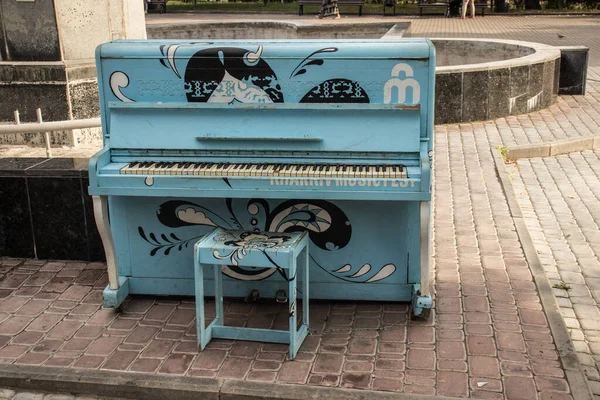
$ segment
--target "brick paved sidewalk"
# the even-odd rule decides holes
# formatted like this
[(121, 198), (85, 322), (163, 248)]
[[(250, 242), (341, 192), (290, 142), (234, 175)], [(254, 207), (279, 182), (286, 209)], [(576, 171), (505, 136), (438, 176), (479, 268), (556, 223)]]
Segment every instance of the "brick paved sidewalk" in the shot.
[[(311, 335), (306, 340), (294, 362), (286, 360), (287, 346), (215, 339), (204, 353), (196, 353), (193, 299), (133, 298), (123, 307), (123, 313), (100, 308), (101, 290), (107, 282), (103, 264), (4, 259), (0, 265), (4, 278), (0, 283), (0, 345), (0, 360), (5, 363), (67, 367), (77, 369), (108, 370), (191, 376), (344, 387), (441, 395), (533, 399), (539, 390), (541, 396), (565, 394), (569, 391), (530, 274), (508, 223), (500, 226), (503, 238), (499, 244), (490, 229), (480, 228), (478, 234), (486, 236), (484, 247), (462, 245), (455, 256), (460, 260), (460, 270), (451, 258), (457, 246), (440, 238), (437, 253), (444, 253), (444, 262), (438, 262), (436, 313), (430, 321), (409, 321), (407, 304), (324, 302), (311, 304)], [(228, 302), (226, 322), (258, 326), (276, 326), (286, 322), (286, 316), (276, 304), (253, 305), (240, 302)], [(456, 224), (440, 217), (436, 237)], [(469, 221), (467, 213), (450, 213), (462, 221)], [(453, 201), (467, 201), (456, 194)], [(456, 229), (466, 229), (462, 222)], [(469, 237), (461, 234), (461, 241)]]
[[(571, 336), (594, 393), (600, 396), (600, 376), (597, 365), (600, 359), (600, 233), (600, 151), (589, 150), (556, 157), (518, 160), (516, 165), (509, 166), (520, 205), (540, 259), (548, 277), (556, 287), (554, 291)], [(588, 95), (584, 97), (572, 97), (564, 99), (569, 106), (579, 105), (589, 118), (580, 118), (578, 126), (568, 131), (591, 129), (598, 135), (600, 124), (599, 110), (600, 68), (589, 68)], [(567, 112), (563, 120), (573, 121), (573, 113)]]
[(512, 167), (513, 181), (529, 230), (533, 236), (534, 244), (547, 275), (555, 287), (554, 291), (575, 347), (589, 379), (596, 382), (591, 385), (595, 393), (600, 395), (600, 376), (595, 364), (600, 360), (600, 311), (598, 307), (600, 296), (600, 190), (600, 150), (590, 151), (540, 159), (518, 160), (518, 164)]

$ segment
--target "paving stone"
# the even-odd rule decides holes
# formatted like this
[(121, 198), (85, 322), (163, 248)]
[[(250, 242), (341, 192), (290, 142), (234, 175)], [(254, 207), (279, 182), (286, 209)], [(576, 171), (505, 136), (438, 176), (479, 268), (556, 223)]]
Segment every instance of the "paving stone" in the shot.
[(503, 379), (505, 390), (507, 400), (529, 400), (535, 398), (537, 393), (535, 382), (533, 378), (529, 378), (508, 376)]
[(469, 354), (471, 355), (496, 356), (496, 345), (492, 337), (474, 336), (467, 336), (467, 349)]
[(89, 356), (85, 355), (80, 358), (73, 364), (74, 368), (91, 369), (95, 369), (99, 368), (101, 364), (105, 361), (105, 358), (100, 356)]
[(157, 359), (145, 359), (139, 358), (134, 361), (129, 368), (131, 371), (138, 372), (152, 373), (156, 371), (163, 360)]
[(377, 339), (357, 338), (353, 338), (350, 342), (348, 348), (348, 354), (372, 355), (376, 354), (375, 353), (377, 345)]
[(15, 335), (21, 332), (28, 324), (32, 322), (32, 318), (26, 317), (13, 316), (6, 319), (0, 325), (0, 335)]
[[(256, 371), (252, 370), (247, 376), (246, 379), (250, 381), (269, 382), (274, 382), (277, 376), (277, 372), (267, 371)], [(313, 384), (317, 384), (319, 383), (315, 383)]]
[(561, 378), (547, 377), (540, 377), (542, 376), (534, 378), (540, 391), (550, 391), (569, 392), (569, 387), (566, 380)]
[(140, 357), (143, 358), (163, 358), (167, 356), (175, 344), (173, 342), (164, 340), (152, 340), (141, 354)]
[(430, 350), (409, 349), (407, 355), (407, 367), (413, 369), (427, 369), (431, 370), (435, 369), (436, 359), (435, 352)]
[(438, 394), (444, 396), (456, 396), (463, 397), (468, 395), (468, 376), (466, 373), (443, 371), (438, 372), (437, 391)]
[(283, 364), (277, 377), (277, 382), (294, 383), (301, 384), (306, 382), (311, 368), (311, 363), (306, 362), (302, 362), (298, 360), (288, 361)]
[(335, 354), (318, 354), (312, 371), (315, 373), (338, 373), (338, 374), (342, 371), (342, 367), (344, 363), (344, 356)]
[(111, 370), (126, 370), (129, 365), (136, 359), (140, 352), (132, 351), (121, 351), (117, 350), (112, 354), (102, 366), (102, 369)]
[(113, 352), (121, 343), (123, 339), (118, 337), (103, 337), (98, 339), (86, 350), (86, 354), (91, 355), (107, 356)]
[(437, 354), (440, 359), (465, 360), (466, 358), (466, 351), (463, 343), (449, 342), (445, 342), (439, 341), (437, 347)]
[(372, 382), (372, 389), (375, 390), (386, 391), (401, 392), (404, 386), (402, 380), (397, 379), (374, 378)]
[(160, 373), (169, 374), (174, 374), (183, 375), (187, 370), (194, 359), (194, 355), (188, 354), (171, 354), (165, 361), (162, 365), (159, 370)]
[(343, 372), (341, 379), (341, 386), (347, 388), (365, 389), (369, 388), (371, 380), (371, 374), (367, 373), (363, 373)]

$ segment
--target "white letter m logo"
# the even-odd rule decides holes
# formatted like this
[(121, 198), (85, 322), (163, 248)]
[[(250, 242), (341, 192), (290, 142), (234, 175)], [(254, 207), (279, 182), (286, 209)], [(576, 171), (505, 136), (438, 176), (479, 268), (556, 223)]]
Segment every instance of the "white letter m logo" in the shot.
[[(394, 103), (401, 104), (418, 104), (420, 100), (420, 85), (413, 77), (413, 69), (408, 64), (400, 63), (395, 65), (391, 73), (392, 78), (387, 81), (384, 87), (384, 103), (388, 104), (392, 103), (393, 89), (397, 88), (397, 101)], [(406, 102), (407, 87), (412, 88), (412, 102)], [(405, 71), (406, 79), (400, 79), (399, 76), (401, 71)]]

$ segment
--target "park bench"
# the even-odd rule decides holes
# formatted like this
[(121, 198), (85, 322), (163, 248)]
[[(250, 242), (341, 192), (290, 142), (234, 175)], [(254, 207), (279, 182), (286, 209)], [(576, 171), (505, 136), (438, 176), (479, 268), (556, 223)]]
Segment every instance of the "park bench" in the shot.
[[(423, 8), (443, 8), (445, 16), (449, 16), (449, 0), (419, 0), (419, 12), (422, 17), (423, 13)], [(485, 14), (485, 9), (487, 6), (487, 0), (475, 0), (475, 9), (481, 9), (481, 15), (484, 16)], [(461, 2), (461, 8), (462, 6), (462, 0)]]
[(159, 9), (161, 13), (166, 13), (166, 8), (167, 0), (147, 0), (149, 10), (150, 9)]
[[(338, 0), (337, 2), (338, 6), (359, 6), (358, 15), (361, 16), (362, 14), (362, 9), (364, 4), (364, 0)], [(299, 8), (299, 15), (302, 16), (303, 14), (303, 9), (304, 5), (315, 5), (319, 6), (322, 4), (322, 0), (297, 0)]]

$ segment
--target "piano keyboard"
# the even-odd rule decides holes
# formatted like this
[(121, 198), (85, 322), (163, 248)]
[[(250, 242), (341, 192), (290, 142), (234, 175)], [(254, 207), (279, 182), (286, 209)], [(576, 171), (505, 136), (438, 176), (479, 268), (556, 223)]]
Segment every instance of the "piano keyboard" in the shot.
[(247, 177), (320, 177), (343, 178), (408, 178), (405, 165), (351, 165), (329, 164), (275, 164), (263, 163), (259, 164), (237, 163), (215, 163), (205, 162), (201, 163), (187, 162), (131, 162), (120, 170), (120, 174), (157, 175), (184, 175), (229, 177), (234, 176)]

